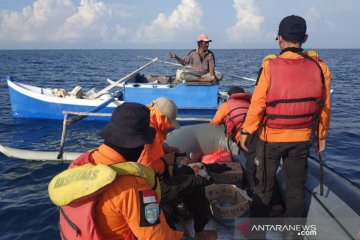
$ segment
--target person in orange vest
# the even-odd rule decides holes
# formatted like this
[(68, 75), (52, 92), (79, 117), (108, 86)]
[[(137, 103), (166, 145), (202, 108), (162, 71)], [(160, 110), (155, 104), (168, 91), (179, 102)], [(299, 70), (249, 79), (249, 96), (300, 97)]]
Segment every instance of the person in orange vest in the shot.
[[(240, 131), (246, 117), (250, 103), (252, 95), (245, 92), (243, 88), (238, 86), (232, 86), (228, 91), (229, 100), (228, 101), (220, 105), (218, 109), (210, 123), (218, 125), (223, 123), (225, 126), (227, 136), (241, 148), (240, 143), (241, 133)], [(245, 186), (247, 194), (251, 197), (253, 196), (253, 192), (256, 184), (255, 176), (257, 167), (255, 162), (256, 150), (259, 139), (258, 132), (255, 132), (247, 138), (246, 144), (248, 151), (243, 151), (246, 159), (246, 168), (243, 186)], [(273, 194), (271, 202), (271, 209), (270, 216), (277, 216), (281, 214), (283, 210), (280, 190), (277, 181), (275, 181)]]
[(325, 151), (325, 144), (329, 129), (330, 115), (330, 87), (331, 75), (328, 67), (324, 61), (320, 59), (316, 51), (305, 51), (301, 48), (308, 38), (305, 18), (293, 15), (283, 18), (279, 25), (278, 34), (276, 38), (281, 50), (280, 54), (272, 54), (265, 57), (256, 84), (249, 109), (241, 131), (241, 145), (243, 149), (247, 150), (246, 142), (248, 135), (253, 133), (262, 125), (260, 132), (260, 138), (257, 149), (256, 158), (259, 162), (256, 178), (259, 182), (254, 191), (252, 213), (253, 217), (267, 217), (269, 213), (269, 207), (277, 169), (282, 158), (285, 173), (286, 195), (286, 207), (285, 218), (302, 218), (304, 214), (304, 184), (306, 180), (308, 159), (311, 136), (315, 135), (317, 146), (317, 152)]
[(177, 148), (169, 146), (163, 142), (167, 139), (166, 138), (168, 129), (179, 128), (180, 126), (176, 120), (177, 114), (177, 107), (173, 101), (167, 98), (163, 97), (159, 97), (146, 106), (150, 109), (150, 124), (156, 131), (154, 141), (150, 144), (146, 144), (138, 162), (146, 166), (153, 168), (159, 174), (160, 178), (165, 177), (168, 173), (167, 165), (174, 165), (175, 153), (180, 152)]
[[(204, 228), (209, 220), (210, 208), (210, 204), (205, 195), (205, 186), (211, 184), (212, 182), (200, 176), (190, 175), (176, 176), (172, 176), (171, 169), (169, 166), (174, 166), (176, 156), (175, 155), (180, 150), (164, 143), (166, 139), (168, 129), (181, 127), (176, 120), (177, 114), (177, 105), (171, 100), (164, 97), (159, 97), (147, 105), (150, 110), (150, 124), (156, 131), (155, 139), (152, 144), (146, 144), (143, 152), (138, 161), (139, 163), (152, 168), (160, 175), (161, 180), (161, 189), (162, 193), (161, 204), (164, 208), (168, 205), (179, 199), (183, 201), (187, 208), (192, 213), (194, 220), (194, 224), (195, 236), (201, 239), (212, 240), (217, 238), (217, 234), (215, 230), (205, 230)], [(169, 224), (171, 221), (171, 217), (168, 217)]]
[[(127, 239), (158, 240), (181, 239), (184, 233), (176, 231), (169, 227), (162, 211), (159, 207), (160, 200), (160, 196), (151, 188), (146, 180), (140, 177), (130, 175), (126, 176), (123, 175), (118, 177), (99, 193), (93, 201), (92, 206), (94, 206), (92, 212), (88, 209), (80, 211), (82, 206), (81, 202), (74, 205), (66, 209), (60, 208), (60, 223), (61, 235), (64, 240), (72, 231), (76, 231), (76, 237), (80, 239), (85, 239), (84, 234), (96, 234), (91, 236), (96, 236), (87, 239)], [(128, 161), (136, 162), (144, 148), (144, 145), (152, 143), (155, 135), (155, 130), (150, 125), (150, 111), (146, 106), (136, 103), (124, 103), (113, 110), (110, 122), (104, 128), (101, 134), (105, 142), (95, 150), (84, 154), (77, 159), (71, 164), (70, 168), (72, 168), (89, 163), (97, 165), (100, 164), (111, 166), (118, 163), (124, 163)], [(71, 216), (78, 216), (82, 216), (83, 220), (90, 229), (79, 229), (73, 222)], [(83, 177), (91, 176), (82, 174)], [(90, 233), (83, 233), (87, 230)]]
[[(218, 109), (210, 123), (217, 125), (224, 124), (226, 131), (227, 136), (240, 147), (240, 139), (241, 135), (240, 130), (245, 119), (250, 103), (251, 98), (251, 94), (245, 92), (243, 88), (239, 86), (232, 86), (228, 91), (229, 99), (224, 103), (220, 105)], [(256, 169), (255, 161), (255, 155), (258, 138), (257, 134), (255, 132), (252, 136), (247, 139), (248, 140), (247, 144), (249, 151), (244, 152), (246, 159), (246, 179), (247, 191), (250, 196), (252, 195), (253, 189), (255, 186), (255, 181), (254, 177)]]

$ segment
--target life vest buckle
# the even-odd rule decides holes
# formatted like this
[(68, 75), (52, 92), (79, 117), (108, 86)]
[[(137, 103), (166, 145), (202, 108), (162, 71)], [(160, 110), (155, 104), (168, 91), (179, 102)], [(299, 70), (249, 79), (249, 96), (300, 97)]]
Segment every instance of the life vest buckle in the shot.
[(323, 101), (321, 99), (317, 99), (316, 102), (317, 105), (321, 108), (324, 106)]
[(267, 102), (266, 105), (269, 107), (275, 107), (278, 103), (278, 102), (274, 100), (274, 101)]

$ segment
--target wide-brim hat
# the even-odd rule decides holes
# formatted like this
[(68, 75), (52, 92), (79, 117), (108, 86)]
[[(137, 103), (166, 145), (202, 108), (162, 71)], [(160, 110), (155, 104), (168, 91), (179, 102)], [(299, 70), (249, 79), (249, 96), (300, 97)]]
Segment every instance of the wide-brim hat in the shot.
[(178, 111), (176, 104), (171, 100), (165, 97), (160, 97), (153, 101), (153, 105), (155, 109), (156, 109), (168, 118), (173, 128), (180, 128), (180, 126), (176, 119)]
[(149, 109), (145, 106), (141, 104), (137, 103), (125, 103), (115, 108), (112, 114), (110, 122), (104, 128), (100, 135), (107, 142), (119, 147), (128, 148), (135, 148), (143, 145), (152, 143), (156, 132), (154, 128), (150, 127), (150, 113)]

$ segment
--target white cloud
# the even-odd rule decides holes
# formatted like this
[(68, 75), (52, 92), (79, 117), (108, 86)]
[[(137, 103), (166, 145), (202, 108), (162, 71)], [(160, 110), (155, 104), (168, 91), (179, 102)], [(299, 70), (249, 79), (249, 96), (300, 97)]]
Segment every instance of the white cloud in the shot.
[(255, 37), (259, 37), (258, 35), (261, 29), (261, 25), (264, 21), (264, 17), (260, 15), (258, 6), (256, 4), (256, 0), (234, 0), (233, 6), (236, 10), (236, 14), (237, 22), (226, 30), (229, 40), (235, 42), (241, 42), (252, 39)]
[(201, 28), (201, 19), (203, 14), (200, 6), (196, 0), (182, 0), (180, 4), (176, 8), (168, 17), (163, 13), (159, 13), (156, 19), (152, 21), (151, 25), (142, 25), (138, 30), (135, 35), (134, 40), (136, 42), (166, 42), (175, 38), (177, 34), (191, 30)]
[(311, 26), (315, 29), (320, 29), (324, 27), (331, 29), (335, 29), (335, 25), (333, 21), (325, 18), (317, 9), (317, 8), (313, 6), (309, 8), (306, 14), (305, 19), (306, 19), (308, 23), (308, 27), (311, 23)]
[(321, 16), (319, 12), (317, 11), (316, 7), (310, 7), (307, 12), (306, 15), (306, 19), (311, 21), (312, 20), (319, 20)]
[(97, 2), (96, 0), (81, 0), (80, 5), (77, 10), (75, 14), (66, 19), (64, 23), (55, 34), (50, 37), (50, 40), (57, 41), (65, 40), (66, 41), (74, 41), (80, 39), (86, 33), (93, 31), (98, 32), (96, 31), (101, 30), (103, 23), (99, 20), (106, 15), (110, 14), (105, 3), (101, 2)]
[(128, 32), (128, 30), (120, 25), (117, 25), (113, 27), (104, 26), (101, 31), (101, 36), (103, 40), (103, 42), (108, 43), (118, 43), (123, 41), (124, 37)]
[(31, 42), (46, 39), (46, 36), (53, 31), (54, 27), (61, 25), (61, 20), (67, 17), (70, 13), (74, 11), (74, 7), (71, 0), (36, 0), (31, 6), (27, 6), (22, 9), (22, 11), (4, 11), (1, 18), (0, 40), (14, 41), (19, 42)]
[(0, 17), (0, 41), (29, 42), (80, 42), (92, 38), (96, 38), (106, 42), (111, 42), (120, 40), (122, 35), (126, 33), (126, 29), (120, 25), (117, 21), (122, 18), (128, 17), (129, 14), (122, 10), (119, 4), (108, 5), (101, 1), (95, 0), (81, 0), (80, 5), (76, 7), (73, 0), (38, 0), (27, 6), (20, 11), (3, 11)]

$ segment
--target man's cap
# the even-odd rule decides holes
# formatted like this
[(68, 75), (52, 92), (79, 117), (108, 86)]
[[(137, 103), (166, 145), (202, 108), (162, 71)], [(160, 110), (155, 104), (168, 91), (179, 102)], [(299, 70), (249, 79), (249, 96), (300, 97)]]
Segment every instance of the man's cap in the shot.
[(203, 41), (206, 42), (211, 42), (213, 41), (209, 39), (207, 35), (203, 34), (200, 34), (197, 39), (197, 42)]
[(227, 91), (229, 92), (227, 92), (230, 97), (232, 94), (239, 93), (243, 93), (245, 92), (243, 88), (239, 86), (233, 86)]
[(164, 115), (169, 119), (172, 126), (172, 127), (176, 128), (180, 128), (180, 126), (176, 119), (178, 111), (176, 104), (171, 100), (165, 97), (160, 97), (153, 101), (153, 104), (154, 108), (161, 112)]
[(128, 148), (134, 148), (139, 147), (145, 144), (152, 144), (155, 134), (155, 129), (150, 126), (150, 110), (145, 106), (141, 104), (137, 103), (124, 103), (119, 106), (115, 108), (112, 114), (110, 122), (104, 128), (100, 135), (107, 142), (119, 147)]
[[(307, 28), (305, 19), (299, 16), (292, 15), (284, 18), (282, 20), (279, 25), (278, 35), (281, 35), (286, 41), (290, 41), (301, 42), (305, 39), (305, 36)], [(276, 40), (278, 39), (277, 37)]]

